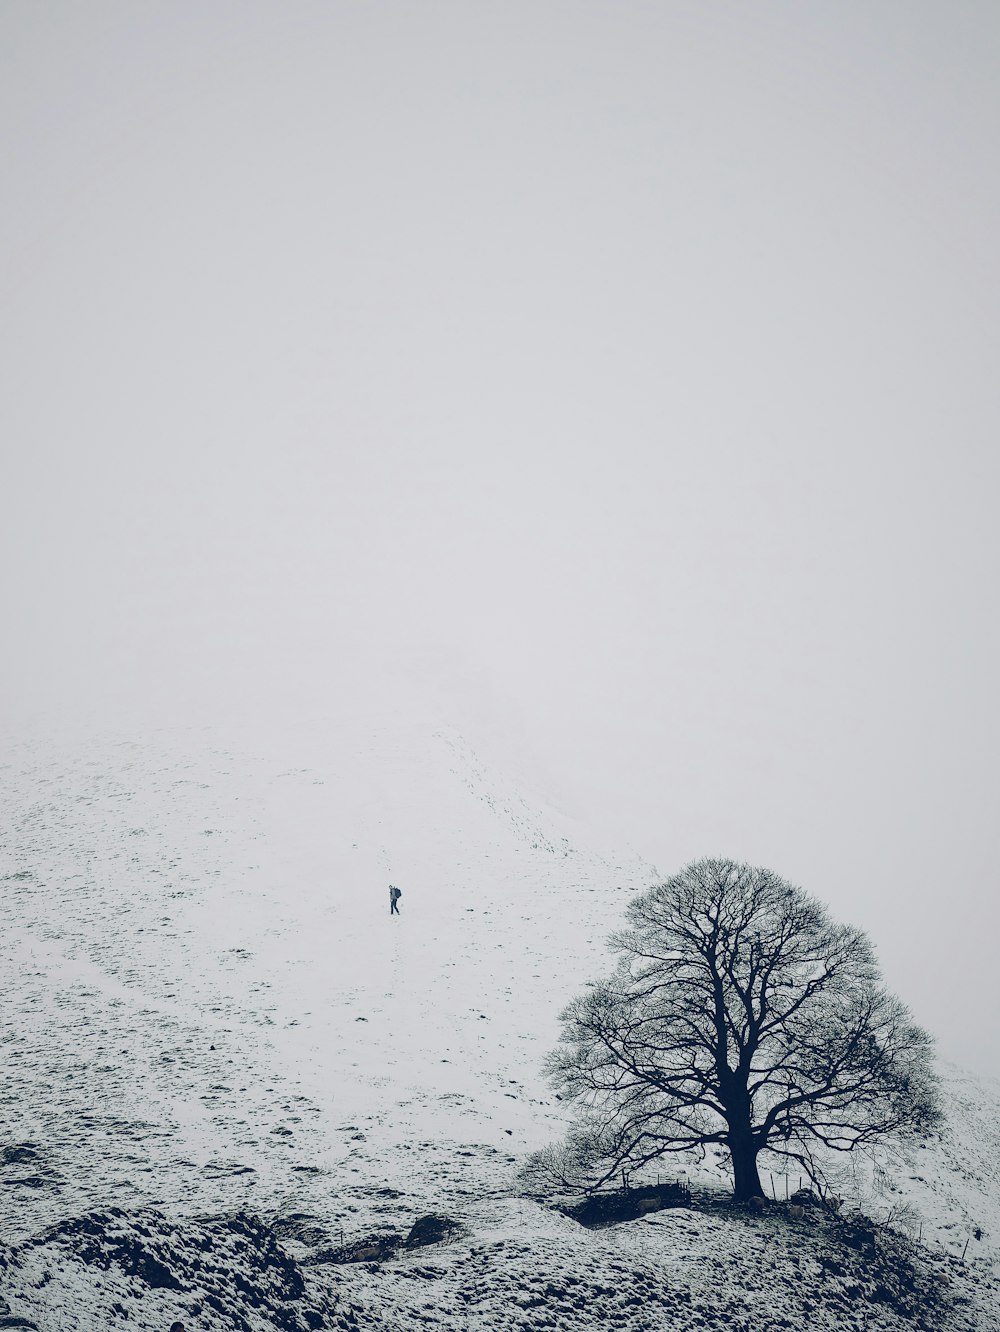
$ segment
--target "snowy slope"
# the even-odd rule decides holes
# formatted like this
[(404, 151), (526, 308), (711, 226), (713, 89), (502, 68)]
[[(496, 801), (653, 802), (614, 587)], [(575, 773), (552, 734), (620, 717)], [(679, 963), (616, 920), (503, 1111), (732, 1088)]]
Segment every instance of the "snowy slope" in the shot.
[[(768, 1263), (751, 1255), (788, 1246), (785, 1223), (669, 1212), (607, 1232), (590, 1232), (512, 1193), (512, 1170), (520, 1154), (558, 1136), (564, 1116), (538, 1071), (565, 1000), (606, 966), (605, 935), (619, 923), (627, 896), (657, 877), (637, 856), (610, 857), (586, 846), (585, 831), (519, 774), (489, 762), (454, 732), (414, 722), (358, 719), (252, 731), (193, 730), (66, 744), (21, 741), (8, 747), (3, 772), (3, 1089), (0, 1110), (2, 1237), (20, 1257), (7, 1274), (39, 1328), (100, 1327), (116, 1301), (137, 1327), (165, 1325), (146, 1288), (110, 1291), (109, 1278), (70, 1260), (49, 1263), (49, 1280), (36, 1291), (37, 1267), (70, 1242), (23, 1248), (49, 1227), (109, 1206), (185, 1222), (244, 1210), (271, 1219), (310, 1216), (331, 1245), (384, 1228), (405, 1231), (419, 1214), (440, 1210), (463, 1222), (467, 1237), (433, 1252), (438, 1276), (407, 1277), (416, 1257), (367, 1270), (313, 1265), (311, 1281), (355, 1284), (359, 1310), (386, 1307), (406, 1327), (419, 1283), (436, 1282), (435, 1310), (469, 1309), (475, 1283), (500, 1283), (459, 1326), (492, 1326), (518, 1310), (536, 1326), (546, 1306), (517, 1304), (515, 1294), (552, 1270), (590, 1272), (591, 1285), (620, 1293), (614, 1263), (647, 1264), (668, 1302), (702, 1278), (706, 1261), (732, 1267), (732, 1251), (750, 1254), (731, 1298), (746, 1303), (755, 1280), (766, 1299)], [(916, 1227), (942, 1261), (970, 1246), (984, 1277), (1000, 1243), (998, 1087), (946, 1069), (953, 1120), (942, 1141), (912, 1153), (877, 1198), (859, 1179), (870, 1212)], [(286, 1224), (283, 1243), (302, 1262), (315, 1250)], [(388, 882), (403, 887), (400, 918), (388, 917)], [(593, 1292), (578, 1309), (582, 1318), (604, 1297)], [(792, 1300), (786, 1316), (798, 1327), (805, 1315)], [(558, 1320), (574, 1326), (571, 1299)]]
[[(599, 965), (603, 938), (624, 897), (650, 873), (638, 864), (617, 865), (572, 850), (560, 822), (489, 780), (473, 755), (453, 736), (341, 727), (304, 729), (278, 758), (263, 745), (241, 752), (201, 734), (95, 746), (73, 759), (24, 754), (6, 771), (10, 833), (3, 848), (10, 976), (8, 1050), (19, 1104), (31, 1107), (18, 1136), (48, 1144), (53, 1185), (32, 1195), (22, 1223), (49, 1215), (49, 1195), (77, 1206), (104, 1200), (109, 1187), (166, 1202), (219, 1206), (305, 1183), (291, 1169), (387, 1172), (386, 1156), (422, 1139), (487, 1146), (505, 1155), (545, 1140), (559, 1125), (538, 1077), (538, 1060), (554, 1039), (556, 1010), (580, 979)], [(388, 919), (388, 881), (404, 887), (400, 919)], [(236, 1164), (253, 1166), (254, 1178), (231, 1174)]]

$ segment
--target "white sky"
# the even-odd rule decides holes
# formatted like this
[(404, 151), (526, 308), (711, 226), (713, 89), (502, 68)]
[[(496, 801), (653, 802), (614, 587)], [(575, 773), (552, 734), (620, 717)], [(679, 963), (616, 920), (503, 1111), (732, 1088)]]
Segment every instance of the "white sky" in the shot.
[(997, 1025), (998, 561), (1000, 6), (982, 3), (511, 2), (5, 3), (0, 11), (2, 481), (3, 710), (14, 724), (54, 710), (86, 719), (210, 715), (222, 706), (340, 708), (406, 687), (510, 716), (573, 802), (670, 872), (700, 854), (727, 854), (773, 866), (873, 932), (891, 982), (955, 1058), (1000, 1073)]

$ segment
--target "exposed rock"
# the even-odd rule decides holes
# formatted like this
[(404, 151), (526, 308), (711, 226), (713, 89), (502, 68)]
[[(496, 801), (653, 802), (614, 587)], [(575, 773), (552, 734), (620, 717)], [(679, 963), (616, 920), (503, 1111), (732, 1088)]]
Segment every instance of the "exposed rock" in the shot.
[(813, 1206), (818, 1207), (823, 1205), (820, 1198), (811, 1188), (801, 1188), (792, 1193), (788, 1201), (795, 1204), (803, 1206)]
[(308, 1247), (313, 1248), (330, 1243), (330, 1228), (322, 1219), (307, 1213), (297, 1212), (275, 1219), (271, 1225), (278, 1238), (293, 1240)]
[(559, 1206), (557, 1209), (587, 1228), (598, 1228), (632, 1220), (655, 1211), (689, 1205), (692, 1196), (684, 1185), (673, 1183), (664, 1184), (603, 1193), (594, 1193), (579, 1203)]
[(0, 1149), (0, 1164), (4, 1165), (25, 1164), (35, 1163), (39, 1157), (39, 1151), (35, 1144), (28, 1142), (17, 1144), (11, 1144)]
[(367, 1262), (381, 1263), (393, 1258), (404, 1242), (403, 1236), (395, 1231), (377, 1234), (372, 1234), (358, 1238), (336, 1248), (322, 1250), (316, 1253), (310, 1261), (314, 1263), (347, 1264)]
[[(22, 1246), (22, 1250), (43, 1249), (46, 1261), (59, 1255), (108, 1273), (120, 1272), (152, 1291), (161, 1290), (190, 1296), (238, 1328), (247, 1328), (246, 1313), (256, 1311), (285, 1332), (325, 1327), (330, 1305), (308, 1297), (301, 1269), (281, 1246), (273, 1228), (254, 1215), (242, 1213), (175, 1224), (153, 1210), (127, 1214), (116, 1207), (63, 1221)], [(17, 1249), (10, 1251), (13, 1264), (19, 1262)]]
[(441, 1243), (453, 1238), (463, 1230), (460, 1224), (449, 1217), (432, 1214), (428, 1214), (417, 1219), (411, 1228), (404, 1242), (404, 1248), (411, 1249)]

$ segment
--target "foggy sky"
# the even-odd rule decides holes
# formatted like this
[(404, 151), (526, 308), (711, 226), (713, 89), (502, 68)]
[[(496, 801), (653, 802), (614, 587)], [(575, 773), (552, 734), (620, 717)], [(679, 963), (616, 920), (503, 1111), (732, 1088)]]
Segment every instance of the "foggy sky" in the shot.
[(890, 983), (960, 1062), (1000, 1074), (997, 1030), (998, 557), (1000, 9), (992, 3), (437, 2), (66, 3), (8, 0), (0, 10), (2, 390), (2, 708), (7, 727), (56, 716), (108, 725), (370, 705), (402, 693), (509, 724), (570, 806), (671, 873), (696, 855), (720, 854), (770, 865), (873, 933)]

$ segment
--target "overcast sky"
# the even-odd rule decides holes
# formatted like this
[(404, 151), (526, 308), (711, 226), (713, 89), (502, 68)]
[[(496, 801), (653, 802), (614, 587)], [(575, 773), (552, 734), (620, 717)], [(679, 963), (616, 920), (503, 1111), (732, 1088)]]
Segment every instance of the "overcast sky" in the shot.
[(730, 3), (618, 0), (134, 3), (5, 0), (0, 12), (2, 347), (2, 693), (5, 718), (201, 717), (222, 709), (341, 708), (409, 688), (512, 723), (572, 805), (670, 872), (700, 854), (723, 854), (771, 865), (873, 932), (891, 982), (956, 1059), (998, 1074), (998, 562), (1000, 7), (991, 0)]

